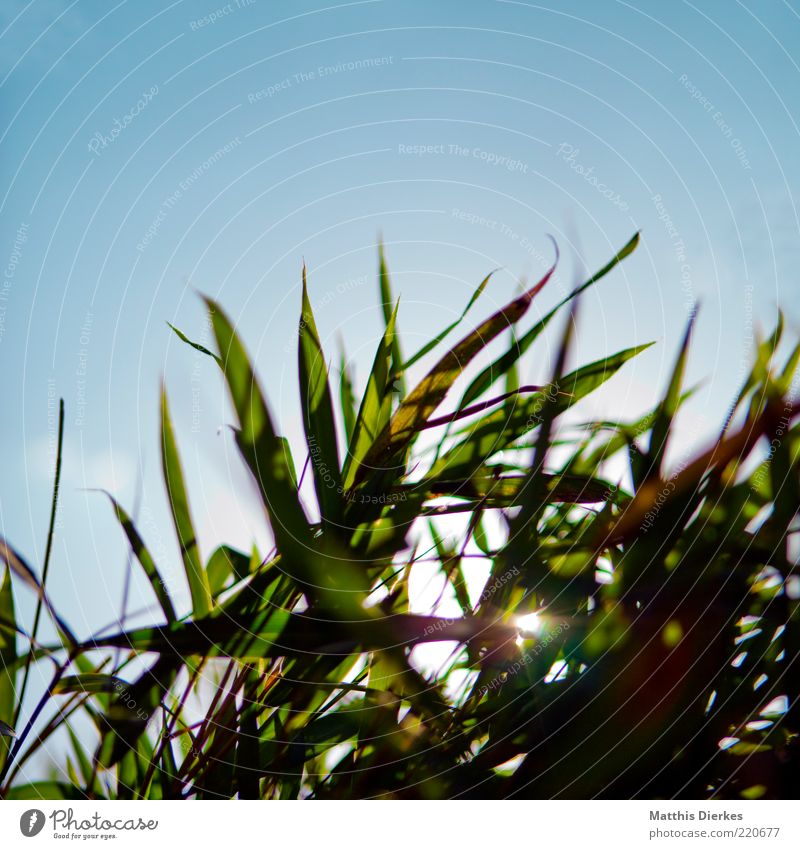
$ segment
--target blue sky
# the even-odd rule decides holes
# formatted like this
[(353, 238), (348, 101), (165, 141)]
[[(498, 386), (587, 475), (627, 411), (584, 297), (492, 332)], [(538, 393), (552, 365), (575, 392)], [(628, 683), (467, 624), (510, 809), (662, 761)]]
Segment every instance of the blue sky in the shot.
[[(302, 461), (295, 379), (295, 337), (303, 257), (324, 344), (333, 356), (342, 336), (358, 376), (364, 378), (381, 326), (375, 279), (377, 234), (385, 238), (407, 352), (454, 318), (487, 271), (501, 268), (474, 314), (486, 315), (552, 260), (551, 233), (562, 250), (562, 266), (536, 310), (546, 309), (584, 268), (599, 267), (640, 228), (641, 249), (584, 301), (577, 358), (594, 358), (642, 341), (659, 341), (590, 405), (589, 410), (634, 415), (657, 397), (693, 304), (702, 304), (690, 378), (707, 382), (683, 422), (687, 442), (709, 435), (746, 368), (754, 327), (771, 325), (779, 304), (797, 329), (798, 212), (796, 205), (800, 73), (791, 51), (800, 41), (800, 5), (796, 2), (429, 2), (378, 0), (331, 5), (309, 2), (6, 2), (0, 11), (0, 258), (0, 383), (3, 395), (0, 530), (38, 565), (42, 559), (52, 473), (56, 398), (64, 397), (67, 411), (65, 470), (51, 587), (79, 633), (112, 621), (121, 597), (126, 548), (105, 500), (85, 488), (108, 486), (131, 510), (138, 499), (143, 534), (178, 587), (181, 573), (159, 478), (157, 399), (162, 377), (167, 385), (205, 554), (221, 539), (244, 546), (253, 535), (264, 539), (263, 523), (223, 426), (231, 419), (214, 364), (176, 341), (164, 322), (208, 339), (198, 291), (219, 298), (236, 321), (258, 365), (274, 409)], [(527, 361), (525, 377), (535, 381), (549, 370), (546, 343)], [(135, 582), (132, 607), (152, 604), (146, 588)]]

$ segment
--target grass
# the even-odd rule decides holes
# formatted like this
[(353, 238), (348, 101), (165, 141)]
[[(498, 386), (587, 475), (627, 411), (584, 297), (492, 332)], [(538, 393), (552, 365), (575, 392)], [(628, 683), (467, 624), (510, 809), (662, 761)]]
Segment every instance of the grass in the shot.
[[(207, 299), (216, 349), (212, 352), (173, 328), (182, 340), (203, 353), (228, 388), (240, 457), (253, 476), (275, 544), (271, 552), (242, 552), (224, 544), (202, 561), (165, 390), (161, 402), (163, 476), (191, 600), (191, 611), (177, 609), (146, 542), (123, 506), (110, 496), (112, 507), (162, 613), (150, 626), (77, 640), (46, 590), (54, 522), (40, 571), (9, 543), (0, 542), (0, 795), (15, 799), (476, 797), (779, 798), (797, 795), (800, 576), (796, 575), (799, 435), (794, 381), (800, 346), (776, 362), (784, 322), (757, 347), (754, 363), (713, 446), (670, 468), (665, 462), (676, 415), (690, 393), (683, 381), (692, 332), (690, 321), (662, 401), (639, 420), (594, 421), (566, 430), (559, 421), (647, 346), (636, 346), (567, 372), (579, 298), (636, 249), (637, 234), (597, 273), (526, 330), (523, 319), (553, 272), (446, 348), (490, 281), (484, 278), (459, 318), (413, 355), (404, 358), (387, 265), (381, 250), (378, 275), (386, 325), (360, 398), (343, 359), (337, 381), (329, 370), (303, 277), (298, 339), (298, 375), (308, 453), (298, 466), (261, 390), (242, 340), (220, 306)], [(543, 386), (519, 385), (519, 362), (562, 313), (564, 318), (551, 375)], [(419, 568), (436, 569), (445, 597), (462, 611), (455, 618), (417, 611), (409, 581)], [(27, 781), (29, 761), (60, 733), (70, 744), (45, 780)], [(35, 705), (22, 704), (33, 664), (51, 668), (51, 683)], [(419, 647), (445, 642), (447, 660), (434, 672), (420, 672)], [(35, 622), (28, 632), (15, 615), (14, 592), (37, 595)], [(503, 354), (479, 370), (479, 354), (511, 328), (514, 340)], [(43, 645), (38, 638), (40, 617), (51, 618), (59, 640)], [(432, 363), (416, 387), (405, 387), (411, 364)], [(615, 484), (608, 473), (624, 463), (630, 487)], [(464, 373), (475, 374), (458, 400), (453, 383)], [(304, 478), (313, 481), (314, 505), (299, 496)], [(419, 447), (427, 431), (437, 435), (433, 452)], [(452, 538), (453, 517), (460, 517), (464, 533)], [(59, 443), (53, 511), (55, 517), (61, 450)], [(75, 730), (88, 718), (93, 735)]]

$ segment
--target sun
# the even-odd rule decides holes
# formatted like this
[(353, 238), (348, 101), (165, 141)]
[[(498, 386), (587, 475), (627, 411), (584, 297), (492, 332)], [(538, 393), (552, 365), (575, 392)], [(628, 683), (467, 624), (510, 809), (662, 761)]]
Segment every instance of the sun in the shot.
[(544, 627), (544, 623), (540, 612), (535, 611), (533, 612), (516, 618), (515, 623), (523, 637), (538, 637), (541, 633)]

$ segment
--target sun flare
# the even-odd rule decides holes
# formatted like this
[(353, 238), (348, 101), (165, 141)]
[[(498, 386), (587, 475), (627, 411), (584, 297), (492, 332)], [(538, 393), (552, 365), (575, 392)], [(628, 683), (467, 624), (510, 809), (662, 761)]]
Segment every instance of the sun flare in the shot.
[(521, 636), (527, 638), (540, 636), (544, 627), (544, 623), (540, 612), (536, 611), (516, 618), (516, 624), (520, 632)]

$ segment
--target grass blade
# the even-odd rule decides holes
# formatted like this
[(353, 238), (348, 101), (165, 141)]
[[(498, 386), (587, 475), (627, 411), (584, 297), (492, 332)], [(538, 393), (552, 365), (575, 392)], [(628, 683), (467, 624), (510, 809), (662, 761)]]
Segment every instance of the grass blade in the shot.
[(145, 573), (168, 622), (175, 621), (177, 617), (165, 583), (161, 576), (153, 558), (141, 537), (132, 519), (111, 494), (100, 489), (110, 500), (117, 519), (137, 560)]
[(328, 371), (307, 290), (306, 268), (304, 264), (302, 274), (302, 304), (299, 330), (298, 363), (303, 422), (310, 454), (314, 483), (323, 520), (339, 523), (341, 519), (342, 488), (334, 411), (328, 378)]
[[(6, 566), (0, 588), (0, 736), (13, 737), (15, 733), (11, 724), (15, 722), (16, 693), (16, 664), (17, 658), (16, 629), (9, 626), (16, 622), (11, 580), (11, 570)], [(5, 746), (0, 746), (0, 768), (1, 770), (7, 754)]]
[(474, 292), (458, 319), (457, 319), (449, 325), (433, 339), (420, 348), (404, 365), (403, 368), (405, 371), (425, 356), (436, 347), (454, 330), (459, 326), (475, 303), (483, 292), (488, 284), (495, 271), (492, 271), (485, 277)]
[(389, 421), (391, 414), (392, 393), (390, 363), (397, 309), (395, 305), (378, 347), (362, 401), (359, 410), (343, 472), (343, 482), (346, 490), (353, 485), (360, 464), (372, 447), (376, 438)]
[(343, 346), (342, 346), (340, 362), (340, 402), (345, 433), (347, 444), (351, 445), (356, 424), (357, 416), (356, 401), (353, 386), (353, 380), (347, 363)]
[(688, 323), (668, 386), (666, 393), (657, 411), (652, 427), (647, 455), (643, 459), (646, 465), (646, 471), (643, 477), (657, 476), (661, 473), (672, 423), (681, 402), (681, 390), (696, 313), (694, 313)]
[(485, 392), (497, 379), (506, 374), (511, 368), (531, 346), (559, 310), (605, 276), (617, 265), (632, 253), (639, 243), (639, 233), (636, 233), (610, 261), (591, 277), (567, 295), (531, 329), (514, 341), (507, 352), (484, 369), (469, 385), (459, 403), (459, 410), (469, 404)]
[(81, 693), (80, 694), (114, 693), (130, 686), (127, 682), (115, 676), (101, 673), (88, 673), (62, 677), (51, 690), (54, 695)]
[(386, 468), (399, 463), (413, 439), (430, 416), (443, 400), (453, 383), (470, 361), (487, 345), (503, 331), (521, 319), (527, 311), (533, 299), (549, 281), (555, 269), (555, 264), (534, 286), (486, 320), (443, 356), (428, 374), (401, 404), (397, 411), (372, 445), (363, 462), (361, 476), (370, 468)]
[(187, 495), (168, 405), (166, 391), (162, 386), (161, 401), (162, 465), (173, 522), (176, 531), (193, 605), (193, 615), (197, 618), (207, 615), (213, 607), (206, 573), (201, 560), (196, 533), (191, 517)]
[(560, 414), (596, 389), (616, 374), (625, 363), (652, 345), (648, 343), (630, 348), (577, 369), (564, 377), (559, 387), (546, 387), (543, 393), (527, 397), (510, 411), (505, 409), (496, 410), (471, 426), (460, 441), (438, 459), (429, 473), (429, 477), (471, 477), (491, 456), (512, 445), (541, 424), (543, 406), (548, 403)]
[(167, 322), (167, 324), (182, 341), (198, 351), (214, 359), (221, 368), (223, 367), (220, 357), (202, 345), (191, 340), (181, 331), (171, 323)]
[(385, 328), (387, 329), (391, 320), (393, 324), (393, 331), (391, 337), (391, 372), (392, 378), (401, 397), (405, 395), (406, 390), (403, 374), (404, 368), (399, 336), (396, 331), (396, 318), (392, 319), (394, 299), (392, 294), (391, 283), (385, 256), (384, 246), (382, 240), (379, 243), (379, 287)]

